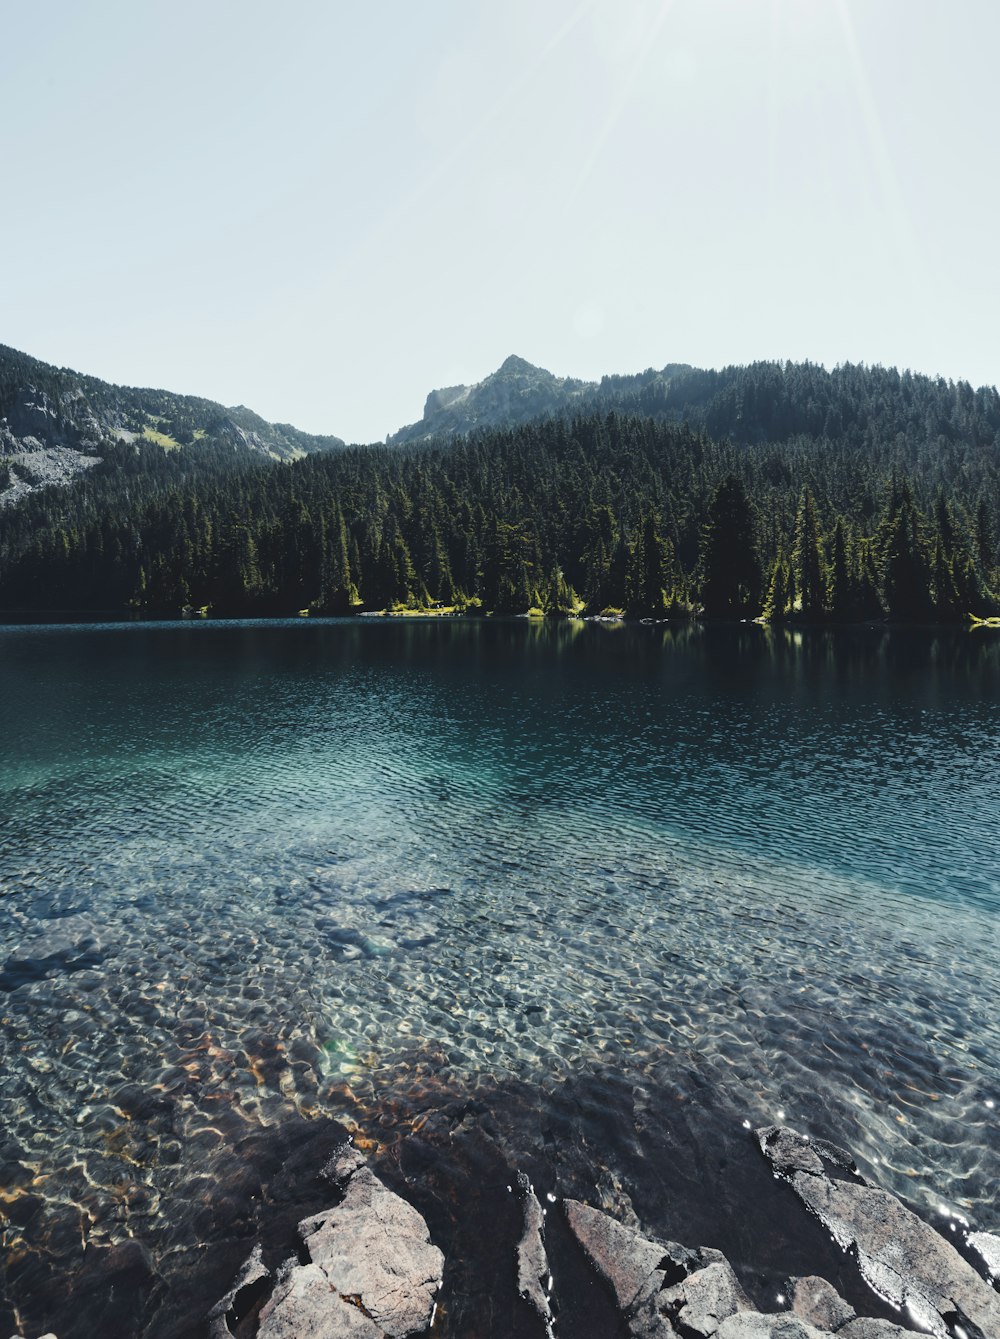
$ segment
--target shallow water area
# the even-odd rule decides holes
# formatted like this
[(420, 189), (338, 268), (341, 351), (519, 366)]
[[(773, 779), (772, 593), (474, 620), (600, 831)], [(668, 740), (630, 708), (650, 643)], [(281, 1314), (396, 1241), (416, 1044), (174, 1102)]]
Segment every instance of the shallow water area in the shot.
[(336, 1119), (358, 1129), (402, 1177), (434, 1164), (470, 1112), (489, 1112), (497, 1193), (505, 1167), (524, 1165), (553, 1193), (588, 1193), (688, 1242), (728, 1246), (745, 1270), (768, 1274), (761, 1242), (732, 1226), (755, 1175), (745, 1127), (780, 1120), (849, 1147), (863, 1169), (928, 1215), (945, 1209), (995, 1231), (1000, 1057), (996, 1005), (1000, 973), (1000, 639), (983, 634), (861, 631), (836, 634), (483, 621), (293, 621), (0, 629), (0, 1226), (3, 1247), (1, 1323), (61, 1321), (60, 1339), (91, 1332), (92, 1314), (65, 1301), (120, 1277), (120, 1333), (181, 1334), (230, 1280), (216, 1275), (278, 1201), (283, 1167)]

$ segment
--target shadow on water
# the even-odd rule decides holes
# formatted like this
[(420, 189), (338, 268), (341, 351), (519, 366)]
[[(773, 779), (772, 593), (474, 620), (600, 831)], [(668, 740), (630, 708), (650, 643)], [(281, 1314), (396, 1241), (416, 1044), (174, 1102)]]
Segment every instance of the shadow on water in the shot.
[[(636, 1078), (618, 1070), (567, 1077), (553, 1088), (487, 1078), (470, 1088), (432, 1079), (387, 1093), (375, 1108), (359, 1108), (356, 1138), (385, 1182), (419, 1208), (447, 1259), (434, 1339), (540, 1339), (542, 1328), (517, 1291), (515, 1249), (522, 1225), (515, 1175), (526, 1172), (547, 1212), (545, 1235), (559, 1333), (577, 1339), (603, 1339), (623, 1332), (614, 1304), (568, 1231), (558, 1199), (578, 1198), (663, 1239), (718, 1248), (731, 1260), (752, 1300), (763, 1310), (777, 1310), (789, 1276), (815, 1274), (828, 1278), (863, 1315), (894, 1316), (863, 1283), (851, 1258), (837, 1249), (788, 1188), (774, 1179), (750, 1133), (691, 1069), (670, 1065), (668, 1073), (639, 1086)], [(7, 1286), (23, 1300), (19, 1317), (30, 1333), (51, 1327), (62, 1339), (79, 1339), (96, 1334), (143, 1335), (150, 1339), (205, 1339), (205, 1313), (227, 1288), (258, 1237), (270, 1269), (297, 1253), (296, 1222), (328, 1205), (334, 1197), (318, 1173), (346, 1132), (336, 1121), (288, 1121), (239, 1147), (241, 1170), (235, 1182), (216, 1182), (206, 1197), (198, 1249), (174, 1263), (167, 1253), (155, 1262), (137, 1238), (104, 1249), (85, 1248), (72, 1274), (45, 1267), (65, 1246), (66, 1225), (49, 1211), (22, 1225), (34, 1259), (6, 1260)], [(412, 1071), (427, 1073), (435, 1058), (419, 1052), (412, 1057)]]
[(559, 1332), (577, 1339), (594, 1339), (619, 1332), (617, 1311), (566, 1227), (560, 1202), (564, 1197), (582, 1200), (661, 1239), (720, 1248), (733, 1263), (750, 1297), (762, 1310), (777, 1310), (789, 1276), (819, 1274), (829, 1279), (862, 1313), (890, 1318), (893, 1314), (863, 1283), (851, 1258), (837, 1248), (786, 1187), (774, 1179), (751, 1134), (691, 1073), (671, 1065), (665, 1088), (618, 1071), (572, 1076), (547, 1091), (515, 1082), (482, 1083), (473, 1094), (435, 1087), (386, 1105), (387, 1138), (375, 1157), (384, 1179), (418, 1204), (448, 1255), (439, 1334), (450, 1338), (489, 1339), (503, 1335), (532, 1339), (542, 1333), (537, 1320), (517, 1295), (513, 1250), (521, 1230), (521, 1211), (514, 1189), (517, 1171), (526, 1172), (547, 1212), (545, 1232)]

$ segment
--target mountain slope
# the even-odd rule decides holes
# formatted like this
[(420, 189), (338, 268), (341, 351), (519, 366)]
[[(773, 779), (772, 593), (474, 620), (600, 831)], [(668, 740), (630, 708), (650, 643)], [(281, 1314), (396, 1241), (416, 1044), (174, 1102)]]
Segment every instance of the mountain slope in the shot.
[(533, 419), (611, 411), (689, 425), (713, 438), (744, 446), (806, 439), (847, 444), (860, 449), (895, 442), (913, 452), (944, 443), (970, 442), (978, 446), (1000, 447), (1000, 397), (994, 387), (973, 389), (971, 385), (884, 367), (844, 364), (830, 371), (813, 363), (761, 362), (709, 370), (678, 363), (632, 375), (606, 375), (597, 383), (559, 377), (512, 356), (494, 373), (474, 385), (435, 390), (428, 396), (421, 422), (402, 428), (388, 439), (397, 445), (523, 423)]
[(171, 450), (183, 446), (286, 460), (345, 445), (340, 438), (312, 436), (285, 424), (270, 424), (244, 407), (228, 408), (209, 400), (157, 390), (122, 387), (47, 364), (0, 345), (0, 506), (13, 504), (48, 484), (64, 484), (93, 467), (122, 444)]
[(566, 377), (560, 378), (512, 354), (498, 370), (474, 385), (449, 387), (431, 391), (427, 398), (422, 419), (418, 422), (401, 428), (389, 438), (390, 445), (424, 441), (440, 435), (467, 433), (477, 428), (513, 425), (560, 412), (590, 399), (598, 388), (596, 383)]

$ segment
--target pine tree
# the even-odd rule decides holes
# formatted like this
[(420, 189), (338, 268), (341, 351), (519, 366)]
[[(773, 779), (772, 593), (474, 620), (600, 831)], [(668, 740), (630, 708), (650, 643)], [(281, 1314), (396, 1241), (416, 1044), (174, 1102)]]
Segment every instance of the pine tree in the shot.
[(982, 571), (987, 574), (992, 571), (996, 562), (996, 542), (990, 506), (985, 496), (981, 496), (977, 504), (975, 522), (975, 541), (976, 555)]
[(831, 559), (828, 576), (828, 588), (827, 605), (831, 618), (839, 622), (850, 621), (858, 617), (860, 611), (857, 592), (850, 568), (843, 518), (838, 516), (835, 523)]
[(883, 555), (883, 584), (889, 618), (900, 621), (921, 622), (930, 619), (934, 612), (930, 586), (930, 576), (921, 538), (919, 520), (909, 487), (903, 486), (897, 491), (894, 511), (884, 532)]
[(666, 614), (668, 586), (671, 586), (672, 549), (659, 534), (656, 516), (651, 511), (644, 519), (632, 551), (627, 579), (625, 611), (631, 617), (663, 618)]
[(946, 553), (943, 540), (939, 532), (935, 545), (932, 580), (932, 595), (934, 614), (939, 621), (946, 622), (959, 621), (962, 617), (962, 602), (955, 580), (952, 564)]
[(562, 568), (553, 567), (546, 582), (542, 596), (542, 612), (549, 616), (567, 615), (573, 613), (578, 603), (575, 593), (566, 581)]
[(802, 491), (796, 518), (795, 541), (792, 556), (792, 564), (797, 594), (797, 609), (806, 620), (820, 618), (824, 615), (825, 593), (824, 564), (821, 552), (819, 530), (815, 501), (810, 488), (806, 487)]
[(701, 599), (706, 618), (741, 619), (756, 616), (760, 609), (761, 591), (761, 574), (752, 513), (744, 485), (739, 478), (730, 473), (718, 486), (711, 501), (702, 535), (700, 565), (702, 574)]
[(791, 602), (789, 597), (790, 575), (788, 564), (780, 553), (772, 564), (771, 575), (761, 617), (768, 622), (779, 622), (784, 620)]

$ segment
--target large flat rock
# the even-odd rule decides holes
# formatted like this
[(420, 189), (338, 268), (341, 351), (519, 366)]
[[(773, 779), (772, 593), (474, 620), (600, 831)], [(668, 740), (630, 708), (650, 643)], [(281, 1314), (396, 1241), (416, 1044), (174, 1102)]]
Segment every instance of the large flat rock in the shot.
[[(885, 1190), (867, 1183), (858, 1173), (849, 1155), (829, 1144), (811, 1139), (783, 1127), (769, 1126), (755, 1132), (761, 1148), (779, 1177), (786, 1180), (843, 1249), (855, 1251), (861, 1272), (871, 1287), (916, 1325), (941, 1339), (949, 1339), (960, 1329), (967, 1339), (996, 1339), (1000, 1334), (1000, 1297), (947, 1240)], [(852, 1334), (852, 1322), (838, 1332), (848, 1339), (866, 1339), (859, 1328)], [(871, 1336), (880, 1334), (868, 1323)]]
[(431, 1243), (427, 1226), (419, 1212), (375, 1177), (358, 1151), (346, 1148), (325, 1171), (342, 1192), (340, 1203), (299, 1223), (299, 1232), (308, 1260), (304, 1263), (288, 1262), (279, 1275), (274, 1292), (261, 1311), (259, 1339), (399, 1339), (428, 1330), (433, 1316), (435, 1294), (441, 1283), (444, 1261), (441, 1251)]
[(339, 1297), (318, 1265), (313, 1264), (297, 1265), (290, 1263), (281, 1271), (272, 1297), (262, 1310), (258, 1339), (384, 1339), (385, 1332), (356, 1306)]

